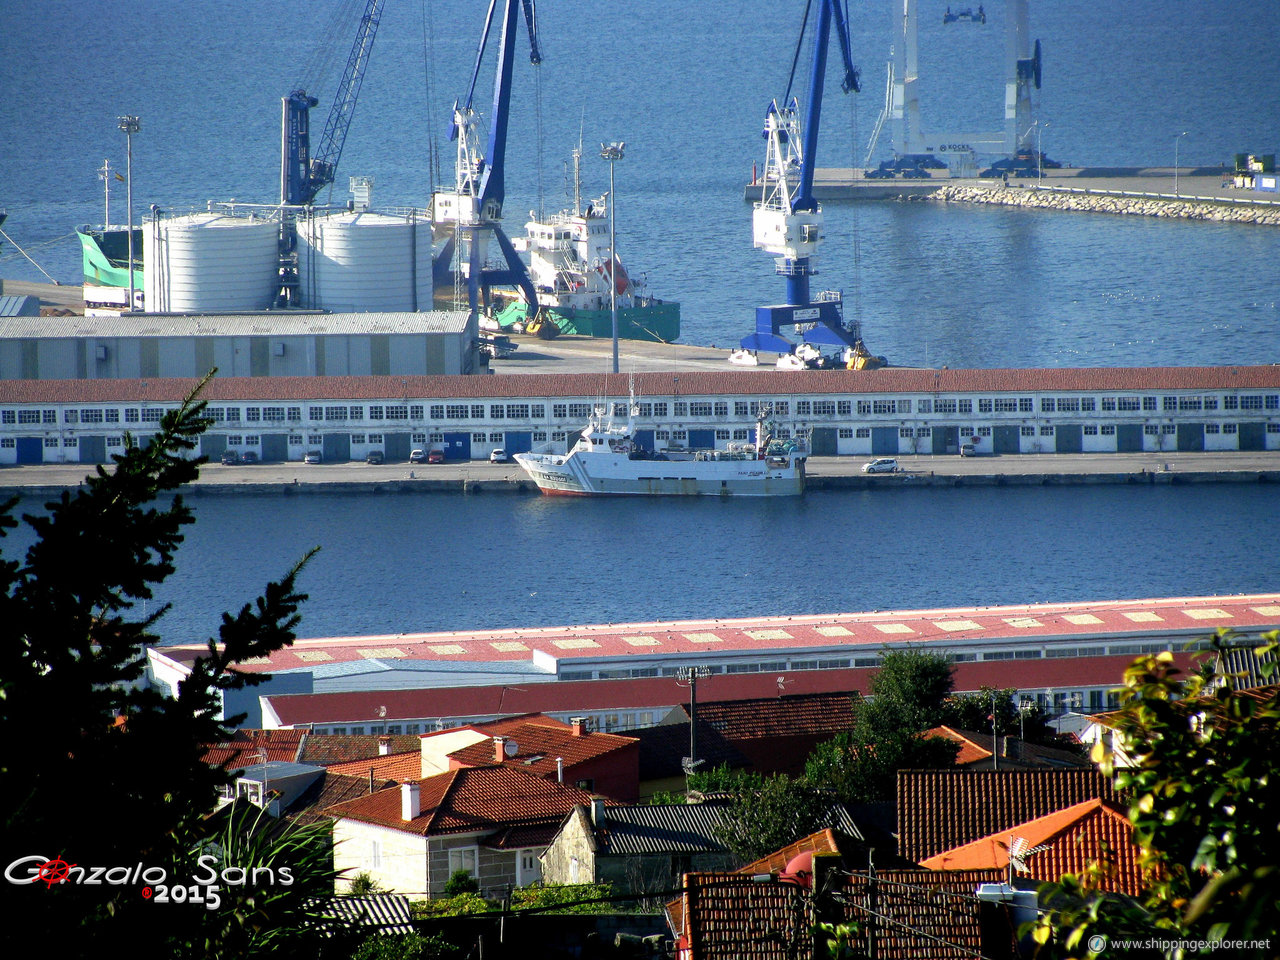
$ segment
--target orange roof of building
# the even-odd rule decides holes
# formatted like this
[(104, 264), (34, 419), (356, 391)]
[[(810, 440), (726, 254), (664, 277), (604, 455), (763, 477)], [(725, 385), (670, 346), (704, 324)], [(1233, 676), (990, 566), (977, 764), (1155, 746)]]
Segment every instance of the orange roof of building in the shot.
[[(505, 753), (502, 765), (521, 769), (542, 776), (554, 776), (557, 771), (557, 759), (562, 759), (566, 769), (628, 747), (638, 749), (637, 738), (597, 732), (584, 732), (575, 737), (571, 728), (561, 723), (525, 722), (503, 726), (506, 744), (515, 744), (515, 754)], [(497, 761), (494, 742), (491, 738), (461, 748), (448, 754), (451, 762), (470, 767), (494, 765)]]
[(1007, 831), (1010, 827), (1092, 799), (1116, 800), (1113, 782), (1091, 767), (1058, 769), (982, 770), (955, 769), (899, 771), (897, 779), (897, 821), (900, 855), (917, 862), (991, 834)]
[[(1013, 737), (1001, 736), (1002, 750), (999, 761), (1001, 767), (1007, 763), (1012, 767), (1040, 766), (1049, 767), (1090, 766), (1090, 762), (1083, 756), (1069, 751), (1025, 742)], [(946, 739), (959, 744), (961, 748), (956, 760), (956, 765), (962, 767), (990, 760), (993, 755), (995, 739), (991, 734), (940, 726), (926, 731), (924, 735)]]
[(1135, 895), (1145, 888), (1143, 873), (1138, 863), (1139, 851), (1133, 841), (1132, 826), (1126, 816), (1112, 805), (1095, 798), (1013, 826), (921, 861), (923, 867), (939, 871), (993, 869), (1007, 869), (1011, 844), (1020, 843), (1022, 849), (1035, 851), (1021, 857), (1026, 869), (1018, 872), (1037, 881), (1057, 881), (1064, 873), (1080, 874), (1093, 862), (1105, 860), (1115, 867), (1101, 882), (1105, 890)]
[(401, 790), (386, 790), (330, 807), (324, 813), (336, 819), (346, 818), (423, 836), (495, 830), (508, 827), (546, 825), (556, 828), (574, 806), (592, 802), (591, 793), (514, 769), (494, 766), (479, 768), (463, 768), (416, 781), (420, 789), (420, 814), (409, 822), (402, 819)]
[(420, 779), (422, 774), (422, 756), (420, 750), (407, 753), (389, 754), (380, 756), (331, 764), (326, 768), (332, 773), (345, 774), (356, 776), (368, 776), (372, 771), (373, 777), (402, 783)]
[(204, 759), (206, 763), (229, 770), (234, 770), (254, 764), (268, 762), (296, 762), (306, 731), (298, 729), (273, 729), (267, 730), (246, 728), (234, 731), (229, 739), (206, 747)]

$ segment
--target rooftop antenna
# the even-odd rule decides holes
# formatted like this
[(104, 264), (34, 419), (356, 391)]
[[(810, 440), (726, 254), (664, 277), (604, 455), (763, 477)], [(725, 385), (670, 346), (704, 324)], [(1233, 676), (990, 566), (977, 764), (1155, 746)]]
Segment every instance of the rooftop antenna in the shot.
[(697, 681), (710, 676), (713, 670), (709, 667), (702, 664), (677, 668), (677, 682), (681, 685), (687, 684), (690, 689), (690, 755), (682, 759), (682, 767), (687, 775), (693, 773), (696, 767), (705, 761), (697, 759), (697, 739), (696, 700)]

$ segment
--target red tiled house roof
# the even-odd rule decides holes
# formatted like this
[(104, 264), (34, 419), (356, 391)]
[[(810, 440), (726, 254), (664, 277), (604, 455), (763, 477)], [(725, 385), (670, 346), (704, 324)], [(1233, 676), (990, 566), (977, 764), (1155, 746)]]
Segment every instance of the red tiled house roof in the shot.
[(278, 729), (266, 730), (245, 728), (235, 731), (229, 740), (207, 746), (204, 758), (207, 763), (230, 770), (236, 770), (251, 765), (266, 762), (296, 762), (306, 731), (296, 729)]
[(386, 740), (389, 753), (397, 754), (418, 751), (420, 739), (418, 735), (365, 735), (317, 734), (308, 732), (302, 744), (298, 762), (324, 766), (347, 761), (374, 758), (381, 755), (382, 742)]
[(751, 699), (699, 702), (697, 706), (698, 723), (713, 728), (742, 753), (758, 771), (794, 774), (803, 772), (805, 759), (816, 745), (853, 726), (852, 694), (841, 691), (777, 696)]
[[(863, 955), (871, 951), (868, 937), (875, 935), (874, 954), (880, 960), (967, 960), (982, 955), (983, 942), (976, 891), (982, 883), (1000, 882), (1002, 873), (990, 869), (940, 873), (923, 870), (877, 870), (872, 901), (869, 877), (858, 873), (838, 879), (832, 897), (821, 898), (820, 913), (816, 918), (808, 890), (791, 883), (754, 880), (745, 874), (687, 874), (685, 895), (668, 907), (668, 920), (685, 949), (680, 955), (688, 960), (787, 960), (812, 956), (812, 923), (818, 919), (839, 923), (855, 919), (862, 926), (852, 946)], [(874, 917), (866, 911), (869, 902), (875, 902)]]
[(1023, 857), (1027, 870), (1024, 875), (1038, 881), (1056, 881), (1065, 873), (1079, 874), (1093, 862), (1105, 860), (1115, 867), (1101, 882), (1102, 889), (1132, 895), (1140, 894), (1147, 885), (1138, 862), (1139, 850), (1133, 841), (1132, 826), (1125, 814), (1112, 804), (1096, 799), (1071, 806), (949, 850), (921, 862), (923, 867), (939, 871), (985, 869), (1005, 870), (1009, 862), (1009, 847), (1016, 837), (1026, 850), (1044, 845), (1048, 848)]
[(290, 806), (288, 813), (292, 819), (301, 824), (309, 824), (317, 822), (329, 822), (324, 812), (328, 807), (395, 786), (391, 780), (376, 780), (371, 784), (368, 777), (338, 774), (328, 770)]
[(422, 758), (420, 749), (408, 753), (390, 754), (340, 763), (330, 764), (327, 769), (334, 773), (368, 777), (372, 771), (372, 776), (400, 783), (422, 779)]
[(941, 852), (1088, 800), (1101, 799), (1114, 802), (1116, 795), (1112, 781), (1093, 768), (1073, 769), (991, 770), (949, 770), (899, 771), (897, 781), (897, 817), (900, 855), (918, 863)]
[(560, 723), (523, 721), (503, 726), (505, 736), (496, 736), (460, 748), (448, 754), (450, 767), (474, 767), (499, 765), (550, 779), (559, 779), (560, 773), (558, 761), (562, 761), (564, 782), (591, 781), (593, 791), (621, 801), (632, 802), (639, 798), (639, 742), (636, 738), (577, 729)]
[(420, 789), (420, 814), (410, 821), (402, 820), (401, 790), (386, 790), (330, 807), (324, 812), (330, 817), (351, 819), (423, 836), (429, 836), (520, 827), (544, 829), (531, 831), (545, 842), (575, 805), (591, 803), (590, 793), (516, 770), (495, 766), (484, 768), (462, 768), (417, 781)]

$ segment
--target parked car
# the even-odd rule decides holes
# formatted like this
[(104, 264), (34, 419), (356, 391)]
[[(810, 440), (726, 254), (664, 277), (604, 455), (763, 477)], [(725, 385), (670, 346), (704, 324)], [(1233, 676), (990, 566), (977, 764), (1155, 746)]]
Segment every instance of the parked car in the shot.
[(322, 463), (322, 452), (318, 450), (307, 451), (303, 459), (304, 464), (318, 464)]
[(962, 457), (971, 457), (976, 455), (976, 449), (974, 443), (962, 443), (959, 448), (959, 455)]
[(239, 458), (236, 452), (229, 449), (222, 452), (220, 460), (222, 465), (235, 465), (239, 462)]
[(432, 464), (441, 464), (445, 462), (445, 454), (444, 450), (438, 449), (429, 450), (427, 457), (427, 463)]
[(383, 451), (379, 450), (374, 450), (367, 453), (365, 459), (366, 464), (375, 465), (382, 465), (385, 461), (385, 455)]
[(415, 464), (419, 464), (427, 462), (427, 455), (425, 451), (421, 449), (413, 449), (409, 456), (409, 463)]
[(241, 463), (246, 464), (256, 464), (260, 462), (258, 452), (250, 450), (242, 453), (240, 459)]
[(878, 473), (895, 473), (898, 469), (898, 464), (895, 458), (877, 458), (862, 465), (862, 472), (869, 474)]
[(491, 451), (489, 458), (490, 463), (507, 463), (511, 462), (511, 458), (503, 448), (498, 448)]

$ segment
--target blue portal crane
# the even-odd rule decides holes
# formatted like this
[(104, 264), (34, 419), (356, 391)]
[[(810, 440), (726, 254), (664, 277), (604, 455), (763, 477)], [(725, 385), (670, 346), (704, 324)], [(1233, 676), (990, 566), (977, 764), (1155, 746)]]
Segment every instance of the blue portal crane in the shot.
[(310, 147), (310, 109), (320, 102), (301, 88), (283, 98), (282, 139), (281, 204), (310, 205), (322, 189), (334, 181), (337, 166), (359, 94), (368, 60), (379, 24), (383, 0), (368, 0), (317, 150), (312, 154)]
[[(435, 260), (434, 274), (437, 285), (448, 281), (456, 252), (459, 261), (458, 270), (467, 277), (469, 306), (473, 314), (488, 300), (491, 286), (517, 286), (528, 302), (531, 319), (538, 306), (537, 294), (527, 268), (500, 224), (505, 196), (504, 176), (518, 12), (522, 6), (530, 43), (530, 63), (541, 64), (533, 0), (490, 0), (465, 105), (454, 104), (450, 139), (457, 142), (455, 182), (451, 190), (438, 190), (433, 196), (433, 222), (438, 237), (448, 237)], [(480, 118), (472, 108), (481, 64), (501, 4), (502, 13), (488, 145), (483, 155), (479, 150), (478, 129)], [(492, 267), (485, 262), (489, 236), (495, 240), (505, 261), (505, 267)]]
[[(858, 344), (857, 332), (844, 326), (841, 293), (827, 290), (811, 295), (810, 278), (815, 275), (814, 257), (822, 237), (822, 210), (812, 194), (828, 48), (833, 24), (843, 60), (842, 90), (846, 93), (859, 91), (859, 72), (852, 62), (848, 18), (841, 0), (808, 0), (782, 105), (773, 100), (766, 112), (764, 135), (768, 144), (761, 198), (753, 207), (753, 245), (775, 256), (776, 272), (786, 279), (786, 303), (756, 308), (756, 332), (740, 341), (744, 349), (791, 353), (794, 344), (779, 334), (781, 326), (796, 324), (806, 342), (855, 348)], [(804, 35), (813, 3), (818, 5), (807, 106), (802, 125), (798, 99), (790, 95)]]

